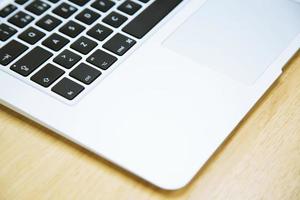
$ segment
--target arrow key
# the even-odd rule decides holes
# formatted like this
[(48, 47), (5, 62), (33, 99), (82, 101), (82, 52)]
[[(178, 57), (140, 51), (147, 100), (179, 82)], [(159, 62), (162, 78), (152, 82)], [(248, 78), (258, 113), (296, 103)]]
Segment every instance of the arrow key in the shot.
[(65, 73), (63, 70), (51, 64), (48, 64), (39, 71), (31, 77), (31, 80), (44, 87), (48, 87), (60, 77)]

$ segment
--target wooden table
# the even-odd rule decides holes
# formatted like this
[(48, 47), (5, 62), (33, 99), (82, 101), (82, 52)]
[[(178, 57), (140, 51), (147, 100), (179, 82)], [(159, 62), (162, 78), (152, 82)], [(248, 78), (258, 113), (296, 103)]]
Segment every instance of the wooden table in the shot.
[(0, 105), (0, 200), (20, 199), (24, 200), (53, 199), (98, 199), (102, 200), (111, 199), (128, 199), (132, 200), (157, 199), (193, 199), (197, 200), (204, 199), (234, 199), (243, 200), (247, 199), (294, 200), (300, 200), (300, 53), (286, 67), (283, 74), (232, 134), (218, 151), (200, 171), (191, 184), (185, 188), (177, 191), (163, 191), (120, 169), (46, 129), (35, 123)]

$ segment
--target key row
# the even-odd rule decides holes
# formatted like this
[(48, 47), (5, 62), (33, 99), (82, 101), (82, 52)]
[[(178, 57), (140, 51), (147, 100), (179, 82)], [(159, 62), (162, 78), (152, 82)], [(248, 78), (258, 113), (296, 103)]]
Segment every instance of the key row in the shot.
[[(52, 53), (40, 47), (35, 47), (10, 67), (11, 70), (23, 76), (28, 76), (44, 63), (48, 61), (53, 55)], [(52, 85), (58, 79), (65, 74), (65, 71), (57, 67), (52, 64), (48, 63), (30, 78), (34, 82), (46, 88)], [(81, 82), (86, 85), (88, 85), (95, 81), (101, 74), (101, 71), (94, 68), (85, 63), (81, 62), (67, 75)], [(79, 93), (83, 91), (84, 87), (68, 78), (65, 77), (56, 84), (54, 86), (51, 90), (56, 93), (70, 100), (76, 97)], [(12, 40), (9, 44), (3, 47), (0, 51), (0, 61), (2, 65), (6, 65), (28, 49), (26, 46), (14, 40)], [(104, 70), (108, 69), (111, 65), (117, 61), (117, 58), (99, 49), (86, 59), (86, 61), (98, 68)], [(65, 50), (52, 60), (54, 62), (69, 69), (80, 61), (82, 58), (69, 50)], [(31, 59), (37, 57), (40, 59)]]
[[(27, 14), (24, 12), (20, 11), (9, 19), (9, 23), (10, 22), (17, 26), (21, 28), (25, 27), (28, 24), (34, 19), (31, 15)], [(88, 25), (89, 25), (96, 21), (101, 15), (95, 12), (90, 9), (86, 8), (76, 16), (76, 19)], [(54, 13), (61, 17), (66, 18), (70, 17), (74, 13), (77, 11), (77, 8), (66, 3), (63, 3), (53, 10), (53, 14)], [(42, 1), (36, 0), (26, 7), (27, 10), (37, 15), (41, 15), (44, 12), (50, 8), (50, 6)], [(128, 19), (119, 13), (114, 12), (107, 16), (104, 21), (114, 27), (118, 27)], [(118, 7), (119, 10), (129, 15), (132, 15), (140, 9), (141, 5), (131, 1), (126, 1)], [(97, 1), (91, 6), (103, 12), (107, 11), (116, 3), (108, 1), (103, 4), (104, 0), (100, 1)], [(16, 6), (9, 4), (4, 8), (0, 10), (0, 16), (5, 17), (7, 16), (15, 10), (16, 10)], [(53, 17), (48, 17), (48, 19), (43, 19), (43, 21), (49, 20), (46, 22), (50, 23), (53, 21), (57, 22), (57, 26), (59, 24), (57, 19)], [(53, 30), (53, 28), (47, 29), (45, 30)]]
[[(130, 48), (136, 44), (136, 41), (121, 34), (118, 33), (115, 35), (103, 45), (103, 49), (104, 48), (113, 53), (119, 56), (124, 55)], [(0, 49), (0, 64), (5, 66), (12, 62), (12, 61), (27, 49), (28, 47), (14, 40), (12, 40)], [(82, 36), (70, 45), (71, 48), (84, 55), (86, 55), (92, 51), (98, 44), (94, 41), (91, 40), (84, 36)], [(67, 45), (70, 41), (57, 33), (53, 33), (52, 35), (42, 42), (43, 45), (54, 51), (58, 51)], [(25, 33), (32, 33), (33, 37), (27, 36), (31, 34), (22, 34), (18, 37), (29, 43), (34, 43), (39, 38), (44, 36), (44, 33), (40, 32), (34, 32), (33, 28), (29, 28)], [(98, 60), (94, 58), (89, 60), (91, 63), (101, 68), (98, 64), (93, 62), (93, 59)], [(102, 54), (97, 57), (109, 57)], [(72, 66), (66, 66), (62, 65), (64, 67), (69, 68)], [(103, 69), (107, 69), (110, 65), (105, 68)], [(64, 52), (68, 50), (62, 51)]]
[[(59, 29), (59, 31), (70, 37), (74, 38), (80, 34), (85, 28), (85, 27), (71, 20), (71, 21), (67, 22), (64, 26)], [(62, 23), (62, 21), (50, 15), (46, 15), (35, 24), (44, 30), (51, 31), (55, 28)], [(11, 23), (19, 27), (23, 28), (33, 20), (33, 17), (32, 17), (21, 11), (8, 20)], [(103, 23), (104, 22), (116, 28), (123, 24), (127, 19), (127, 18), (115, 12), (113, 12), (103, 19)], [(99, 27), (97, 24), (97, 27), (93, 27), (89, 32), (90, 36), (95, 36), (95, 39), (102, 41), (112, 32), (112, 30), (103, 26)], [(90, 10), (86, 9), (75, 18), (86, 23), (91, 25), (95, 21), (101, 16), (96, 13), (91, 13)], [(0, 40), (5, 41), (17, 32), (17, 30), (10, 26), (5, 24), (0, 24)], [(23, 34), (29, 34), (34, 35), (38, 32), (40, 33), (42, 32), (32, 28), (26, 30)], [(85, 18), (86, 13), (89, 13), (90, 18)], [(99, 31), (98, 28), (102, 28)], [(32, 41), (30, 44), (34, 44)], [(98, 31), (94, 33), (93, 31)]]
[[(11, 69), (16, 72), (23, 76), (28, 76), (36, 69), (45, 62), (49, 60), (53, 55), (52, 53), (46, 50), (41, 47), (36, 47), (20, 59), (14, 64), (12, 65)], [(13, 40), (0, 49), (0, 65), (6, 66), (14, 60), (20, 55), (28, 49), (26, 46), (14, 40)], [(102, 70), (106, 70), (117, 61), (117, 58), (99, 49), (98, 49), (87, 58), (86, 61)], [(72, 51), (66, 49), (53, 59), (53, 63), (54, 62), (67, 69), (71, 68), (83, 58)], [(40, 59), (31, 59), (38, 57)]]
[[(103, 47), (114, 53), (118, 55), (122, 55), (134, 45), (135, 41), (127, 37), (120, 34), (116, 34), (109, 42), (105, 43)], [(70, 41), (70, 40), (56, 33), (54, 33), (42, 42), (43, 45), (55, 51), (58, 51), (67, 45)], [(97, 46), (97, 43), (83, 36), (82, 36), (74, 42), (70, 47), (74, 49), (83, 54), (87, 54), (93, 49)], [(40, 40), (46, 35), (42, 32), (32, 27), (30, 27), (18, 36), (18, 37), (26, 42), (30, 44), (34, 44)], [(100, 24), (97, 24), (93, 27), (87, 33), (87, 34), (97, 40), (102, 41), (114, 32), (110, 29)], [(72, 21), (70, 21), (64, 26), (59, 30), (63, 33), (73, 38), (82, 32), (85, 28), (78, 24)], [(16, 30), (10, 27), (5, 24), (0, 24), (0, 40), (6, 40), (10, 36), (16, 33)]]
[[(38, 16), (42, 14), (46, 11), (51, 7), (50, 5), (40, 0), (36, 0), (24, 8), (28, 11)], [(77, 11), (77, 8), (67, 3), (62, 3), (52, 11), (54, 13), (61, 17), (66, 18), (68, 18), (72, 15)], [(129, 15), (132, 15), (136, 13), (142, 6), (130, 0), (127, 0), (118, 7), (118, 11), (119, 10)], [(106, 12), (112, 8), (115, 4), (113, 1), (107, 0), (96, 0), (91, 6), (99, 11), (104, 12)], [(99, 14), (94, 12), (89, 9), (87, 9), (82, 12), (81, 13), (78, 17), (83, 19), (84, 21), (88, 21), (87, 25), (88, 24), (92, 24), (91, 23), (89, 18), (97, 16), (101, 16)], [(18, 8), (16, 6), (12, 4), (8, 4), (7, 6), (0, 10), (0, 17), (6, 17)], [(77, 2), (85, 2), (81, 0)]]
[[(68, 0), (71, 2), (80, 6), (82, 6), (89, 2), (91, 0)], [(98, 2), (102, 2), (103, 5), (110, 4), (112, 4), (112, 1), (106, 0), (101, 0)], [(145, 3), (149, 2), (151, 0), (139, 0), (140, 2)]]
[[(31, 80), (40, 85), (46, 88), (50, 86), (51, 85), (64, 74), (65, 74), (65, 71), (51, 64), (48, 64), (44, 66), (44, 67), (31, 77)], [(80, 63), (76, 68), (69, 73), (69, 76), (87, 85), (89, 85), (97, 79), (102, 73), (98, 70), (84, 63)]]
[[(121, 30), (139, 39), (145, 35), (157, 24), (170, 12), (177, 6), (180, 0), (171, 2), (169, 6), (164, 6), (163, 1), (156, 1), (147, 8)], [(45, 30), (50, 31), (57, 27), (62, 21), (50, 15), (46, 15), (36, 24)], [(106, 23), (113, 27), (117, 28), (127, 21), (127, 17), (124, 16), (116, 12), (112, 12), (102, 20)], [(9, 23), (10, 22), (19, 27), (24, 27), (32, 21), (33, 17), (21, 11), (19, 12), (9, 19)], [(100, 15), (89, 9), (84, 9), (80, 14), (75, 17), (84, 23), (88, 24), (92, 23), (100, 17)], [(67, 17), (71, 14), (78, 10), (74, 7), (63, 2), (60, 6), (55, 9), (57, 14)], [(127, 1), (119, 6), (119, 10), (131, 15), (130, 11), (126, 11), (126, 9), (133, 10), (138, 10), (140, 7), (140, 5), (130, 1)], [(9, 31), (0, 29), (0, 40), (4, 41), (15, 32), (11, 27)], [(14, 7), (9, 5), (7, 8), (8, 12), (15, 9)], [(158, 12), (153, 18), (153, 12)], [(67, 27), (73, 29), (75, 27)], [(101, 5), (104, 3), (100, 3)], [(4, 16), (7, 14), (3, 14)]]
[[(20, 11), (14, 15), (10, 18), (8, 19), (8, 23), (9, 22), (20, 28), (23, 28), (35, 19), (32, 16), (22, 11)], [(48, 31), (52, 31), (55, 28), (62, 23), (62, 21), (50, 15), (46, 15), (36, 23), (39, 26), (44, 29)], [(75, 17), (78, 20), (88, 25), (90, 25), (96, 21), (100, 16), (101, 15), (89, 9), (85, 9)], [(112, 12), (107, 16), (102, 21), (113, 27), (117, 28), (123, 24), (128, 18), (116, 12)]]
[[(138, 38), (141, 38), (155, 26), (163, 16), (165, 16), (170, 10), (162, 11), (161, 16), (155, 18), (151, 21), (148, 20), (150, 14), (160, 5), (152, 4), (136, 18), (121, 30), (125, 32)], [(85, 28), (85, 27), (73, 21), (69, 21), (69, 22), (59, 29), (59, 31), (73, 38), (80, 34)], [(38, 21), (36, 25), (47, 31), (51, 31), (55, 28), (62, 23), (62, 21), (48, 14)], [(121, 26), (128, 18), (116, 12), (112, 12), (101, 21), (113, 27), (117, 28)], [(20, 11), (8, 20), (11, 23), (19, 27), (24, 27), (32, 21), (33, 17), (21, 11)], [(85, 9), (75, 17), (78, 20), (83, 22), (87, 24), (91, 24), (99, 18), (101, 15), (89, 9)], [(0, 24), (0, 41), (6, 41), (10, 37), (17, 32), (14, 28), (4, 24)], [(96, 29), (91, 29), (88, 34), (92, 37), (98, 33), (99, 36), (95, 36), (94, 38), (103, 41), (104, 37), (108, 37), (107, 33), (113, 32), (104, 26), (105, 33), (101, 34), (102, 30), (99, 31), (95, 33), (91, 33), (91, 31)], [(150, 22), (147, 24), (141, 23), (141, 21), (145, 21)]]
[[(34, 71), (41, 65), (47, 61), (54, 55), (41, 47), (36, 47), (33, 49), (11, 66), (12, 70), (23, 76), (28, 76)], [(0, 64), (5, 66), (17, 58), (17, 57), (28, 49), (26, 46), (14, 40), (7, 45), (3, 47), (0, 51)], [(117, 58), (99, 49), (91, 55), (85, 60), (100, 69), (106, 70), (117, 61)], [(54, 62), (67, 69), (71, 68), (83, 58), (72, 51), (66, 49), (53, 59), (53, 63)], [(37, 57), (40, 59), (31, 59)]]
[[(86, 61), (99, 68), (103, 70), (106, 70), (117, 61), (117, 58), (103, 51), (98, 49), (92, 55), (88, 57)], [(67, 69), (69, 69), (71, 68), (83, 58), (70, 50), (65, 50), (57, 56), (53, 61), (63, 67)]]
[[(119, 33), (115, 35), (103, 45), (103, 49), (104, 48), (120, 56), (124, 55), (136, 42), (136, 41), (123, 35)], [(94, 41), (84, 36), (79, 37), (75, 42), (70, 45), (71, 48), (81, 53), (82, 54), (86, 55), (94, 49), (98, 44)], [(60, 50), (70, 42), (69, 40), (58, 34), (57, 33), (53, 33), (52, 35), (42, 42), (43, 45), (55, 51), (59, 51)]]
[[(41, 65), (45, 62), (49, 60), (49, 58), (53, 56), (53, 54), (47, 50), (41, 47), (37, 46), (20, 59), (14, 64), (12, 65), (11, 69), (23, 76), (27, 76), (30, 74)], [(6, 66), (9, 64), (28, 49), (28, 47), (15, 40), (11, 40), (7, 45), (0, 49), (0, 65)], [(98, 49), (88, 57), (86, 61), (99, 68), (103, 70), (106, 70), (117, 61), (117, 58), (102, 50)], [(66, 49), (54, 58), (52, 61), (67, 69), (71, 68), (83, 58), (72, 51)], [(116, 37), (120, 37), (120, 35), (116, 35)], [(31, 59), (33, 58), (40, 58), (38, 59)]]

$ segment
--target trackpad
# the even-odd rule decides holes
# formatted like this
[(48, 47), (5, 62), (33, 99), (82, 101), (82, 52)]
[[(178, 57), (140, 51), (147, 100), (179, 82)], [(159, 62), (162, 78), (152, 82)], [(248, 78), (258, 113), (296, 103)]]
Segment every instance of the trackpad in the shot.
[(242, 81), (247, 84), (253, 84), (273, 62), (285, 49), (300, 32), (300, 4), (291, 1), (273, 0), (254, 0), (250, 1), (230, 0), (225, 1), (213, 0), (209, 0), (168, 38), (162, 45), (178, 53), (194, 60), (201, 65), (208, 66), (224, 73), (236, 80)]

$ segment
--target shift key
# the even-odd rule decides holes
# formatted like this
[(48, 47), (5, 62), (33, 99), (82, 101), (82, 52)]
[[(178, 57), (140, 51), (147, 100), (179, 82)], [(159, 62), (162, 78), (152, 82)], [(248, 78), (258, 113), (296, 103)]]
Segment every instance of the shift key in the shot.
[(36, 47), (28, 53), (14, 64), (9, 68), (14, 71), (23, 76), (27, 76), (30, 74), (41, 65), (47, 61), (53, 54), (46, 50), (40, 47)]

